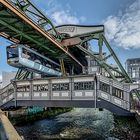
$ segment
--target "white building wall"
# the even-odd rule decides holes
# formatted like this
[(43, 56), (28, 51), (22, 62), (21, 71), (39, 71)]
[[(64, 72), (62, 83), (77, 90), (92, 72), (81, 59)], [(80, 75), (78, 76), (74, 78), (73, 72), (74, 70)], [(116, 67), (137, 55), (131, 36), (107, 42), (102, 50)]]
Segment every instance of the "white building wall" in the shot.
[(16, 72), (15, 71), (13, 72), (2, 72), (2, 88), (6, 86), (10, 83), (11, 80), (15, 78)]

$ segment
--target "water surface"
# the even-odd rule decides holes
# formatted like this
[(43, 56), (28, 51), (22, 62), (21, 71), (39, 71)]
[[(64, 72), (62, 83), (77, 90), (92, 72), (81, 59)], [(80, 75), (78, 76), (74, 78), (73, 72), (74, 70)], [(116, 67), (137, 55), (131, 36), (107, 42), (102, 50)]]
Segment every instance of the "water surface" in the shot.
[(80, 110), (79, 108), (66, 113), (59, 115), (52, 119), (46, 119), (39, 121), (36, 122), (32, 124), (29, 124), (25, 126), (17, 127), (18, 132), (22, 135), (24, 136), (25, 140), (38, 140), (57, 139), (95, 139), (100, 140), (108, 138), (111, 130), (114, 128), (114, 121), (112, 113), (106, 110), (102, 111), (100, 111), (93, 109), (85, 109), (81, 108)]

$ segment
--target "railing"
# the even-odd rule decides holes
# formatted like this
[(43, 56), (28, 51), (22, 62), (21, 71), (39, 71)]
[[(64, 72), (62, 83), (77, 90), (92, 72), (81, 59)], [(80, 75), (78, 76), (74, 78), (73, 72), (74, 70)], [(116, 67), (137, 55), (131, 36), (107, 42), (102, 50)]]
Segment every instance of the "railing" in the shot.
[(2, 89), (1, 88), (0, 95), (0, 105), (2, 105), (13, 99), (14, 97), (13, 92), (14, 94), (14, 88), (11, 82), (9, 85), (8, 85)]

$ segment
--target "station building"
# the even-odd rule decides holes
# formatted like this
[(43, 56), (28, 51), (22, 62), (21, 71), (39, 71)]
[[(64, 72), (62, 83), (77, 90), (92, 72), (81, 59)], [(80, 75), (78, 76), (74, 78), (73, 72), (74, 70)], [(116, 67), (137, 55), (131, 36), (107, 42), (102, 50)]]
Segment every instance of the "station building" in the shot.
[(140, 83), (140, 58), (133, 58), (131, 59), (127, 59), (125, 64), (126, 68), (126, 70), (128, 74), (133, 81), (133, 82), (138, 83)]

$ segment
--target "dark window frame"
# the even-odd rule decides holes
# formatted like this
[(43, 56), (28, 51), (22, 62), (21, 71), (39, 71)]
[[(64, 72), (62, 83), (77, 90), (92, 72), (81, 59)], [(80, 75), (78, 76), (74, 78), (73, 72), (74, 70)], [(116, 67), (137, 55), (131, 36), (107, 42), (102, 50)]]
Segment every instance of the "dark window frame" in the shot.
[(35, 84), (37, 85), (33, 85), (33, 91), (35, 92), (39, 92), (48, 91), (49, 89), (49, 85), (47, 84)]
[(70, 87), (69, 83), (53, 83), (52, 86), (52, 91), (69, 91)]
[(99, 90), (101, 90), (102, 91), (110, 94), (110, 85), (103, 82), (99, 82)]
[(124, 91), (121, 89), (114, 87), (112, 87), (112, 96), (122, 99), (124, 99)]
[(74, 82), (74, 90), (94, 90), (94, 81), (86, 81), (84, 82)]
[(23, 85), (21, 86), (22, 85), (18, 86), (17, 87), (16, 91), (19, 92), (30, 92), (30, 85)]

